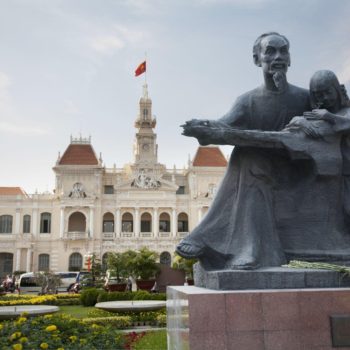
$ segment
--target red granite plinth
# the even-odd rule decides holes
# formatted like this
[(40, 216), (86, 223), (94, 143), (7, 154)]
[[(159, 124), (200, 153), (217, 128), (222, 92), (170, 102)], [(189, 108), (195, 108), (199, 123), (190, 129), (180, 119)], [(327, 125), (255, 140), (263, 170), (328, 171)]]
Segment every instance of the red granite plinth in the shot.
[[(260, 290), (236, 291), (217, 291), (189, 286), (187, 287), (168, 287), (168, 339), (169, 349), (212, 350), (216, 349), (227, 350), (323, 350), (336, 349), (332, 344), (330, 316), (335, 315), (350, 315), (350, 288), (314, 289)], [(341, 347), (341, 349), (350, 349), (350, 347)]]

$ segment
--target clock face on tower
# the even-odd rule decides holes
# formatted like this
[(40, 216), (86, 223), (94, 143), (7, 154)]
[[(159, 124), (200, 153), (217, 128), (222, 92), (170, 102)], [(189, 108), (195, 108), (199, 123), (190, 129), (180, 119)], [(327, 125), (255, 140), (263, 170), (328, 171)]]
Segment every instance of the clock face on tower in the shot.
[(145, 151), (149, 151), (150, 147), (149, 144), (143, 144), (142, 149)]

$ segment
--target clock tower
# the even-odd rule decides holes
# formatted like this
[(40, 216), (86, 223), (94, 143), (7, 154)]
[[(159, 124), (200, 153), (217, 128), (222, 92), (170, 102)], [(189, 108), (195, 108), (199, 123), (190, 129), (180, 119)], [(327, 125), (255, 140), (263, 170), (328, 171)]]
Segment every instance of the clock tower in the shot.
[(135, 165), (143, 166), (148, 167), (157, 164), (157, 152), (156, 135), (153, 130), (156, 125), (156, 119), (152, 115), (152, 101), (148, 95), (148, 87), (146, 83), (143, 87), (143, 95), (140, 99), (139, 104), (139, 113), (137, 118), (135, 122), (135, 126), (138, 130), (136, 136), (134, 147), (134, 157)]

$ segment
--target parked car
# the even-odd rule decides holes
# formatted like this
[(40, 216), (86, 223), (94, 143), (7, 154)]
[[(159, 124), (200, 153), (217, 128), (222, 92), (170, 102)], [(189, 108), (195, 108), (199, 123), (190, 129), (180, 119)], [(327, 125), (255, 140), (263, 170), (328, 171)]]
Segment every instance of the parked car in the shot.
[(78, 283), (86, 276), (92, 275), (90, 274), (92, 273), (85, 271), (71, 271), (69, 272), (57, 272), (56, 274), (60, 276), (61, 282), (60, 286), (58, 287), (57, 292), (68, 292), (72, 291), (73, 286)]
[(43, 291), (41, 285), (39, 285), (38, 281), (33, 272), (28, 272), (30, 273), (25, 273), (20, 275), (17, 286), (18, 286), (18, 293), (21, 294), (31, 294), (31, 293), (35, 294), (39, 294)]

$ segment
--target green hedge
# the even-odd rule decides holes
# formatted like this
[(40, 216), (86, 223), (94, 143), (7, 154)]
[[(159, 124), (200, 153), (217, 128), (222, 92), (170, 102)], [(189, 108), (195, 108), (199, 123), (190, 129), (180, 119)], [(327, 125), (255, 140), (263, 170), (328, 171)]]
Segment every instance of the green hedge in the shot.
[(156, 319), (157, 323), (158, 326), (161, 327), (166, 327), (167, 322), (167, 318), (166, 314), (159, 314)]
[(87, 316), (94, 319), (97, 318), (101, 318), (108, 319), (112, 317), (129, 317), (134, 326), (141, 325), (146, 323), (154, 325), (162, 326), (166, 326), (166, 313), (165, 309), (156, 311), (133, 312), (131, 311), (117, 312), (113, 313), (103, 310), (97, 308), (88, 312)]
[(92, 317), (82, 319), (83, 324), (91, 325), (96, 324), (94, 325), (106, 326), (107, 323), (110, 326), (118, 328), (118, 329), (131, 327), (133, 324), (132, 320), (130, 316), (112, 316), (108, 317), (96, 317), (92, 318)]
[(146, 291), (128, 292), (107, 292), (103, 291), (98, 294), (97, 302), (115, 301), (132, 300), (166, 300), (166, 294), (164, 293), (150, 293)]
[(80, 297), (76, 298), (60, 298), (56, 300), (53, 304), (53, 305), (62, 306), (77, 305), (81, 305)]
[(95, 288), (88, 288), (86, 289), (85, 289), (81, 292), (80, 297), (81, 304), (85, 306), (94, 306), (97, 302), (98, 297), (101, 291)]

